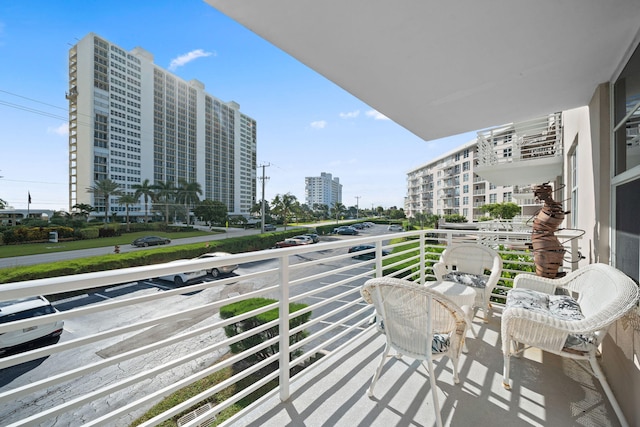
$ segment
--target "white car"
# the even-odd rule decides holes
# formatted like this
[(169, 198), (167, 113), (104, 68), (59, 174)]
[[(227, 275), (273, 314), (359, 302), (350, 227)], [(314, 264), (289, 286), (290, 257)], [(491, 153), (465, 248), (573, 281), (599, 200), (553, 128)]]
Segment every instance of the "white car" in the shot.
[[(207, 270), (208, 274), (209, 274), (215, 278), (222, 274), (226, 275), (230, 274), (240, 266), (237, 264), (232, 264), (223, 266)], [(212, 252), (210, 253), (206, 253), (199, 256), (198, 259), (218, 257), (222, 257), (231, 255), (230, 253), (224, 252)]]
[[(203, 269), (201, 270), (177, 273), (169, 275), (160, 276), (159, 279), (168, 281), (173, 282), (177, 286), (182, 286), (190, 281), (198, 279), (204, 277), (208, 274), (206, 270)], [(169, 262), (172, 263), (190, 261), (186, 259), (181, 259)]]
[[(0, 323), (6, 323), (40, 316), (44, 316), (58, 312), (45, 297), (40, 296), (0, 302)], [(56, 337), (62, 334), (64, 321), (57, 321), (40, 325), (32, 326), (17, 330), (4, 333), (0, 333), (0, 354), (4, 353), (11, 348), (24, 344), (30, 343), (39, 339), (47, 337)]]

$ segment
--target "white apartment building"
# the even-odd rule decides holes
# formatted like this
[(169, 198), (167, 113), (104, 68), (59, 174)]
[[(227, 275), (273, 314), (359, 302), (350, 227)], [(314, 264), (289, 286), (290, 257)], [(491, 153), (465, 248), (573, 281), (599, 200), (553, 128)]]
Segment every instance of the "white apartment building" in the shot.
[(331, 207), (335, 202), (342, 203), (342, 185), (337, 177), (333, 178), (332, 174), (323, 172), (319, 177), (305, 177), (305, 203), (311, 208), (313, 208), (314, 204), (323, 204)]
[[(69, 54), (69, 183), (69, 207), (83, 203), (96, 207), (95, 216), (104, 215), (104, 199), (87, 191), (97, 181), (108, 178), (118, 183), (125, 192), (133, 194), (132, 186), (148, 180), (151, 184), (173, 182), (177, 187), (180, 179), (199, 183), (203, 191), (202, 198), (220, 201), (227, 205), (230, 214), (248, 214), (256, 198), (256, 121), (240, 112), (238, 103), (221, 101), (205, 91), (204, 84), (197, 80), (186, 81), (155, 64), (152, 54), (138, 47), (128, 51), (91, 32), (70, 49)], [(109, 202), (110, 213), (124, 212), (125, 207), (118, 204), (118, 197), (114, 196)], [(144, 216), (144, 201), (129, 208), (131, 216)]]
[(477, 140), (473, 140), (412, 170), (407, 173), (407, 196), (405, 200), (405, 211), (408, 217), (412, 217), (417, 213), (442, 215), (457, 214), (464, 216), (470, 222), (487, 215), (479, 209), (484, 205), (490, 203), (512, 202), (519, 203), (514, 198), (512, 186), (497, 186), (478, 176), (475, 172), (478, 161), (478, 147)]

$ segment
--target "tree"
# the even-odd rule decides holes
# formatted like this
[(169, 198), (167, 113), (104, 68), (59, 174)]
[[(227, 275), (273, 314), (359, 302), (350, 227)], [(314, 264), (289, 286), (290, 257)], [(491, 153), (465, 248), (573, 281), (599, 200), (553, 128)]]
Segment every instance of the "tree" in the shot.
[(95, 208), (89, 204), (82, 203), (80, 204), (76, 204), (72, 206), (72, 209), (76, 212), (73, 212), (73, 216), (78, 215), (82, 217), (86, 220), (88, 220), (88, 218), (91, 212), (95, 211)]
[(109, 179), (104, 179), (102, 180), (96, 181), (95, 185), (87, 188), (87, 192), (95, 194), (93, 195), (104, 199), (105, 211), (104, 223), (106, 224), (108, 221), (109, 209), (110, 205), (109, 200), (110, 196), (115, 195), (121, 195), (121, 188), (119, 184)]
[(335, 202), (331, 208), (331, 213), (333, 218), (334, 215), (336, 219), (336, 223), (337, 225), (339, 219), (339, 215), (345, 211), (346, 209), (345, 205), (339, 202)]
[(176, 194), (176, 201), (183, 204), (185, 208), (187, 218), (185, 222), (190, 223), (189, 219), (190, 217), (190, 207), (200, 202), (199, 194), (200, 195), (204, 194), (203, 193), (201, 186), (198, 182), (188, 182), (184, 179), (180, 179), (178, 188)]
[(312, 208), (314, 213), (317, 218), (322, 220), (324, 219), (328, 219), (329, 217), (329, 206), (323, 203), (314, 203)]
[(145, 223), (148, 223), (148, 204), (149, 200), (153, 201), (155, 195), (153, 186), (150, 182), (149, 179), (145, 179), (141, 184), (135, 184), (131, 186), (135, 191), (134, 195), (138, 200), (140, 196), (144, 196), (145, 208)]
[(198, 204), (194, 210), (194, 214), (199, 220), (204, 221), (208, 224), (212, 225), (216, 224), (220, 225), (224, 225), (228, 218), (228, 208), (223, 202), (206, 199)]
[(0, 199), (0, 209), (6, 209), (6, 208), (8, 205), (8, 203), (2, 199)]
[(173, 181), (168, 181), (166, 182), (158, 182), (152, 186), (155, 195), (155, 199), (164, 206), (165, 210), (165, 222), (168, 226), (169, 220), (169, 206), (173, 201), (175, 197), (176, 191)]
[(133, 204), (137, 203), (139, 199), (132, 194), (124, 194), (119, 197), (118, 202), (121, 205), (125, 205), (126, 209), (126, 231), (128, 232), (130, 231), (129, 210), (130, 206)]
[(275, 197), (272, 202), (272, 207), (271, 211), (282, 219), (283, 221), (285, 231), (286, 231), (288, 223), (291, 217), (295, 210), (295, 206), (297, 202), (297, 200), (295, 196), (289, 193), (285, 193), (281, 198), (278, 193)]
[(494, 218), (507, 219), (511, 219), (520, 213), (521, 209), (518, 205), (512, 202), (505, 202), (501, 203), (486, 204), (480, 207), (481, 211), (487, 213)]

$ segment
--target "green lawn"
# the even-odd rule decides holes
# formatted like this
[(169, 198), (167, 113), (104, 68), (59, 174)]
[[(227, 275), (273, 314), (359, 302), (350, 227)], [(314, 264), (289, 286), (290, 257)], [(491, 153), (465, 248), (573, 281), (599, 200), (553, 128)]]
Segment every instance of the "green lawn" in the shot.
[(210, 232), (195, 230), (194, 231), (176, 232), (167, 233), (165, 232), (154, 232), (146, 231), (122, 234), (121, 236), (53, 243), (35, 243), (29, 244), (7, 245), (0, 246), (0, 258), (42, 254), (48, 253), (87, 249), (99, 247), (105, 247), (119, 245), (130, 245), (132, 241), (139, 237), (150, 235), (157, 235), (170, 238), (172, 240), (181, 238), (194, 237), (215, 234)]

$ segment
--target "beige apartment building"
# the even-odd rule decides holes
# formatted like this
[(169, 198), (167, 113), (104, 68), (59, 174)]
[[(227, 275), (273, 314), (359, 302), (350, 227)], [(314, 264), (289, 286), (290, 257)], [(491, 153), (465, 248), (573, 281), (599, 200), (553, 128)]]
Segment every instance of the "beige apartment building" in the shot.
[[(247, 215), (256, 199), (256, 164), (257, 122), (241, 112), (239, 103), (221, 101), (205, 91), (204, 83), (194, 79), (187, 81), (155, 64), (153, 54), (139, 47), (127, 50), (91, 32), (69, 50), (69, 89), (67, 96), (69, 103), (69, 209), (78, 204), (89, 204), (97, 210), (92, 215), (104, 216), (105, 199), (86, 190), (100, 180), (109, 178), (128, 194), (133, 194), (134, 186), (148, 179), (151, 184), (172, 182), (176, 188), (181, 180), (199, 183), (203, 191), (202, 198), (219, 201), (226, 204), (230, 214)], [(118, 196), (112, 196), (109, 202), (109, 214), (124, 214), (125, 207), (118, 204)], [(130, 207), (130, 215), (137, 218), (145, 215), (142, 197), (139, 203)]]
[(481, 217), (486, 215), (480, 209), (484, 204), (492, 203), (513, 202), (518, 203), (513, 194), (514, 190), (513, 186), (507, 185), (495, 185), (480, 176), (476, 173), (478, 161), (478, 142), (474, 140), (418, 167), (408, 172), (407, 177), (407, 195), (405, 203), (405, 211), (409, 217), (413, 217), (416, 213), (443, 215), (458, 214), (466, 217), (469, 222), (476, 221)]

